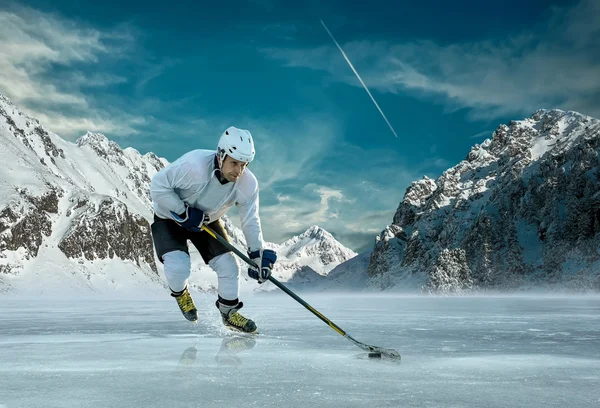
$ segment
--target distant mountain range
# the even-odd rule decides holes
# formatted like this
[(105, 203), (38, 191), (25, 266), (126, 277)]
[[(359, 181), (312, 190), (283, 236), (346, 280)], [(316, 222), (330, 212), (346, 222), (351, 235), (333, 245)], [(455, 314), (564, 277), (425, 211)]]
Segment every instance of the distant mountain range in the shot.
[[(474, 145), (464, 160), (435, 179), (426, 177), (410, 184), (390, 223), (376, 238), (373, 249), (358, 255), (336, 241), (330, 233), (316, 226), (280, 244), (266, 243), (280, 255), (273, 275), (294, 288), (316, 290), (374, 290), (449, 293), (489, 290), (555, 289), (577, 291), (600, 291), (600, 120), (574, 112), (557, 110), (539, 110), (529, 118), (500, 125), (486, 142)], [(152, 215), (149, 187), (152, 176), (169, 162), (151, 153), (143, 155), (133, 148), (124, 149), (101, 134), (88, 133), (71, 144), (43, 127), (36, 119), (29, 117), (0, 94), (0, 196), (0, 292), (35, 293), (74, 289), (100, 292), (122, 290), (163, 291), (166, 287), (160, 264), (154, 256), (149, 225)], [(213, 292), (217, 279), (192, 247), (192, 288)], [(225, 227), (234, 245), (245, 252), (244, 235), (225, 217)], [(258, 285), (244, 278), (241, 290), (272, 290), (271, 284)]]

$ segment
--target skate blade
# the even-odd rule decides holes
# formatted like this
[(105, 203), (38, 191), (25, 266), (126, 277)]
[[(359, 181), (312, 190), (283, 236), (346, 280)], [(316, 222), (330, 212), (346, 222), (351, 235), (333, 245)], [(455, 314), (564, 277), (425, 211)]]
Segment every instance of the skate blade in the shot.
[(233, 326), (225, 325), (224, 325), (227, 329), (233, 332), (242, 334), (251, 335), (259, 334), (259, 332), (257, 328), (254, 332), (249, 332), (243, 331)]

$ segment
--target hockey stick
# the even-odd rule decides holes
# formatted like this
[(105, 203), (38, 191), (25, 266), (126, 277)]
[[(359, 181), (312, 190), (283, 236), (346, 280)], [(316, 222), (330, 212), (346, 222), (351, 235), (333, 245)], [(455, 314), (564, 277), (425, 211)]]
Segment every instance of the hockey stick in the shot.
[[(267, 279), (277, 286), (325, 323), (341, 335), (349, 340), (362, 349), (368, 352), (369, 358), (381, 358), (382, 356), (391, 359), (398, 360), (402, 359), (400, 355), (396, 350), (369, 345), (359, 342), (338, 326), (315, 309), (293, 292), (272, 276)], [(214, 238), (237, 255), (252, 267), (258, 268), (255, 262), (250, 259), (231, 244), (224, 238), (206, 225), (202, 225), (201, 229), (205, 231)]]

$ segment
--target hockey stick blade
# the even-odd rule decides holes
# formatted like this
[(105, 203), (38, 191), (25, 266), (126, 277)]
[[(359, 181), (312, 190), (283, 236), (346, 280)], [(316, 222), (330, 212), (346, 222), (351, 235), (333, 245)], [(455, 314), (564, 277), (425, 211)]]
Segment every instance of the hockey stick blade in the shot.
[(347, 333), (343, 336), (351, 341), (360, 348), (368, 352), (371, 357), (377, 356), (382, 357), (382, 356), (393, 360), (401, 360), (401, 356), (400, 353), (393, 349), (369, 345), (363, 343), (356, 340), (351, 336)]

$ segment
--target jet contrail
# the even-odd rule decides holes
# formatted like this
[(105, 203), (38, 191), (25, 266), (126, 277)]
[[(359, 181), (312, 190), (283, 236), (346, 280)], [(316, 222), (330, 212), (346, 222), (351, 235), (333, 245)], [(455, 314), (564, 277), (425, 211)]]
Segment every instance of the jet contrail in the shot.
[(345, 53), (342, 48), (336, 40), (325, 24), (323, 20), (319, 20), (337, 47), (340, 51), (347, 62), (364, 88), (379, 111), (384, 119), (391, 130), (395, 137), (398, 137), (395, 131), (376, 101), (372, 95), (364, 82)]

